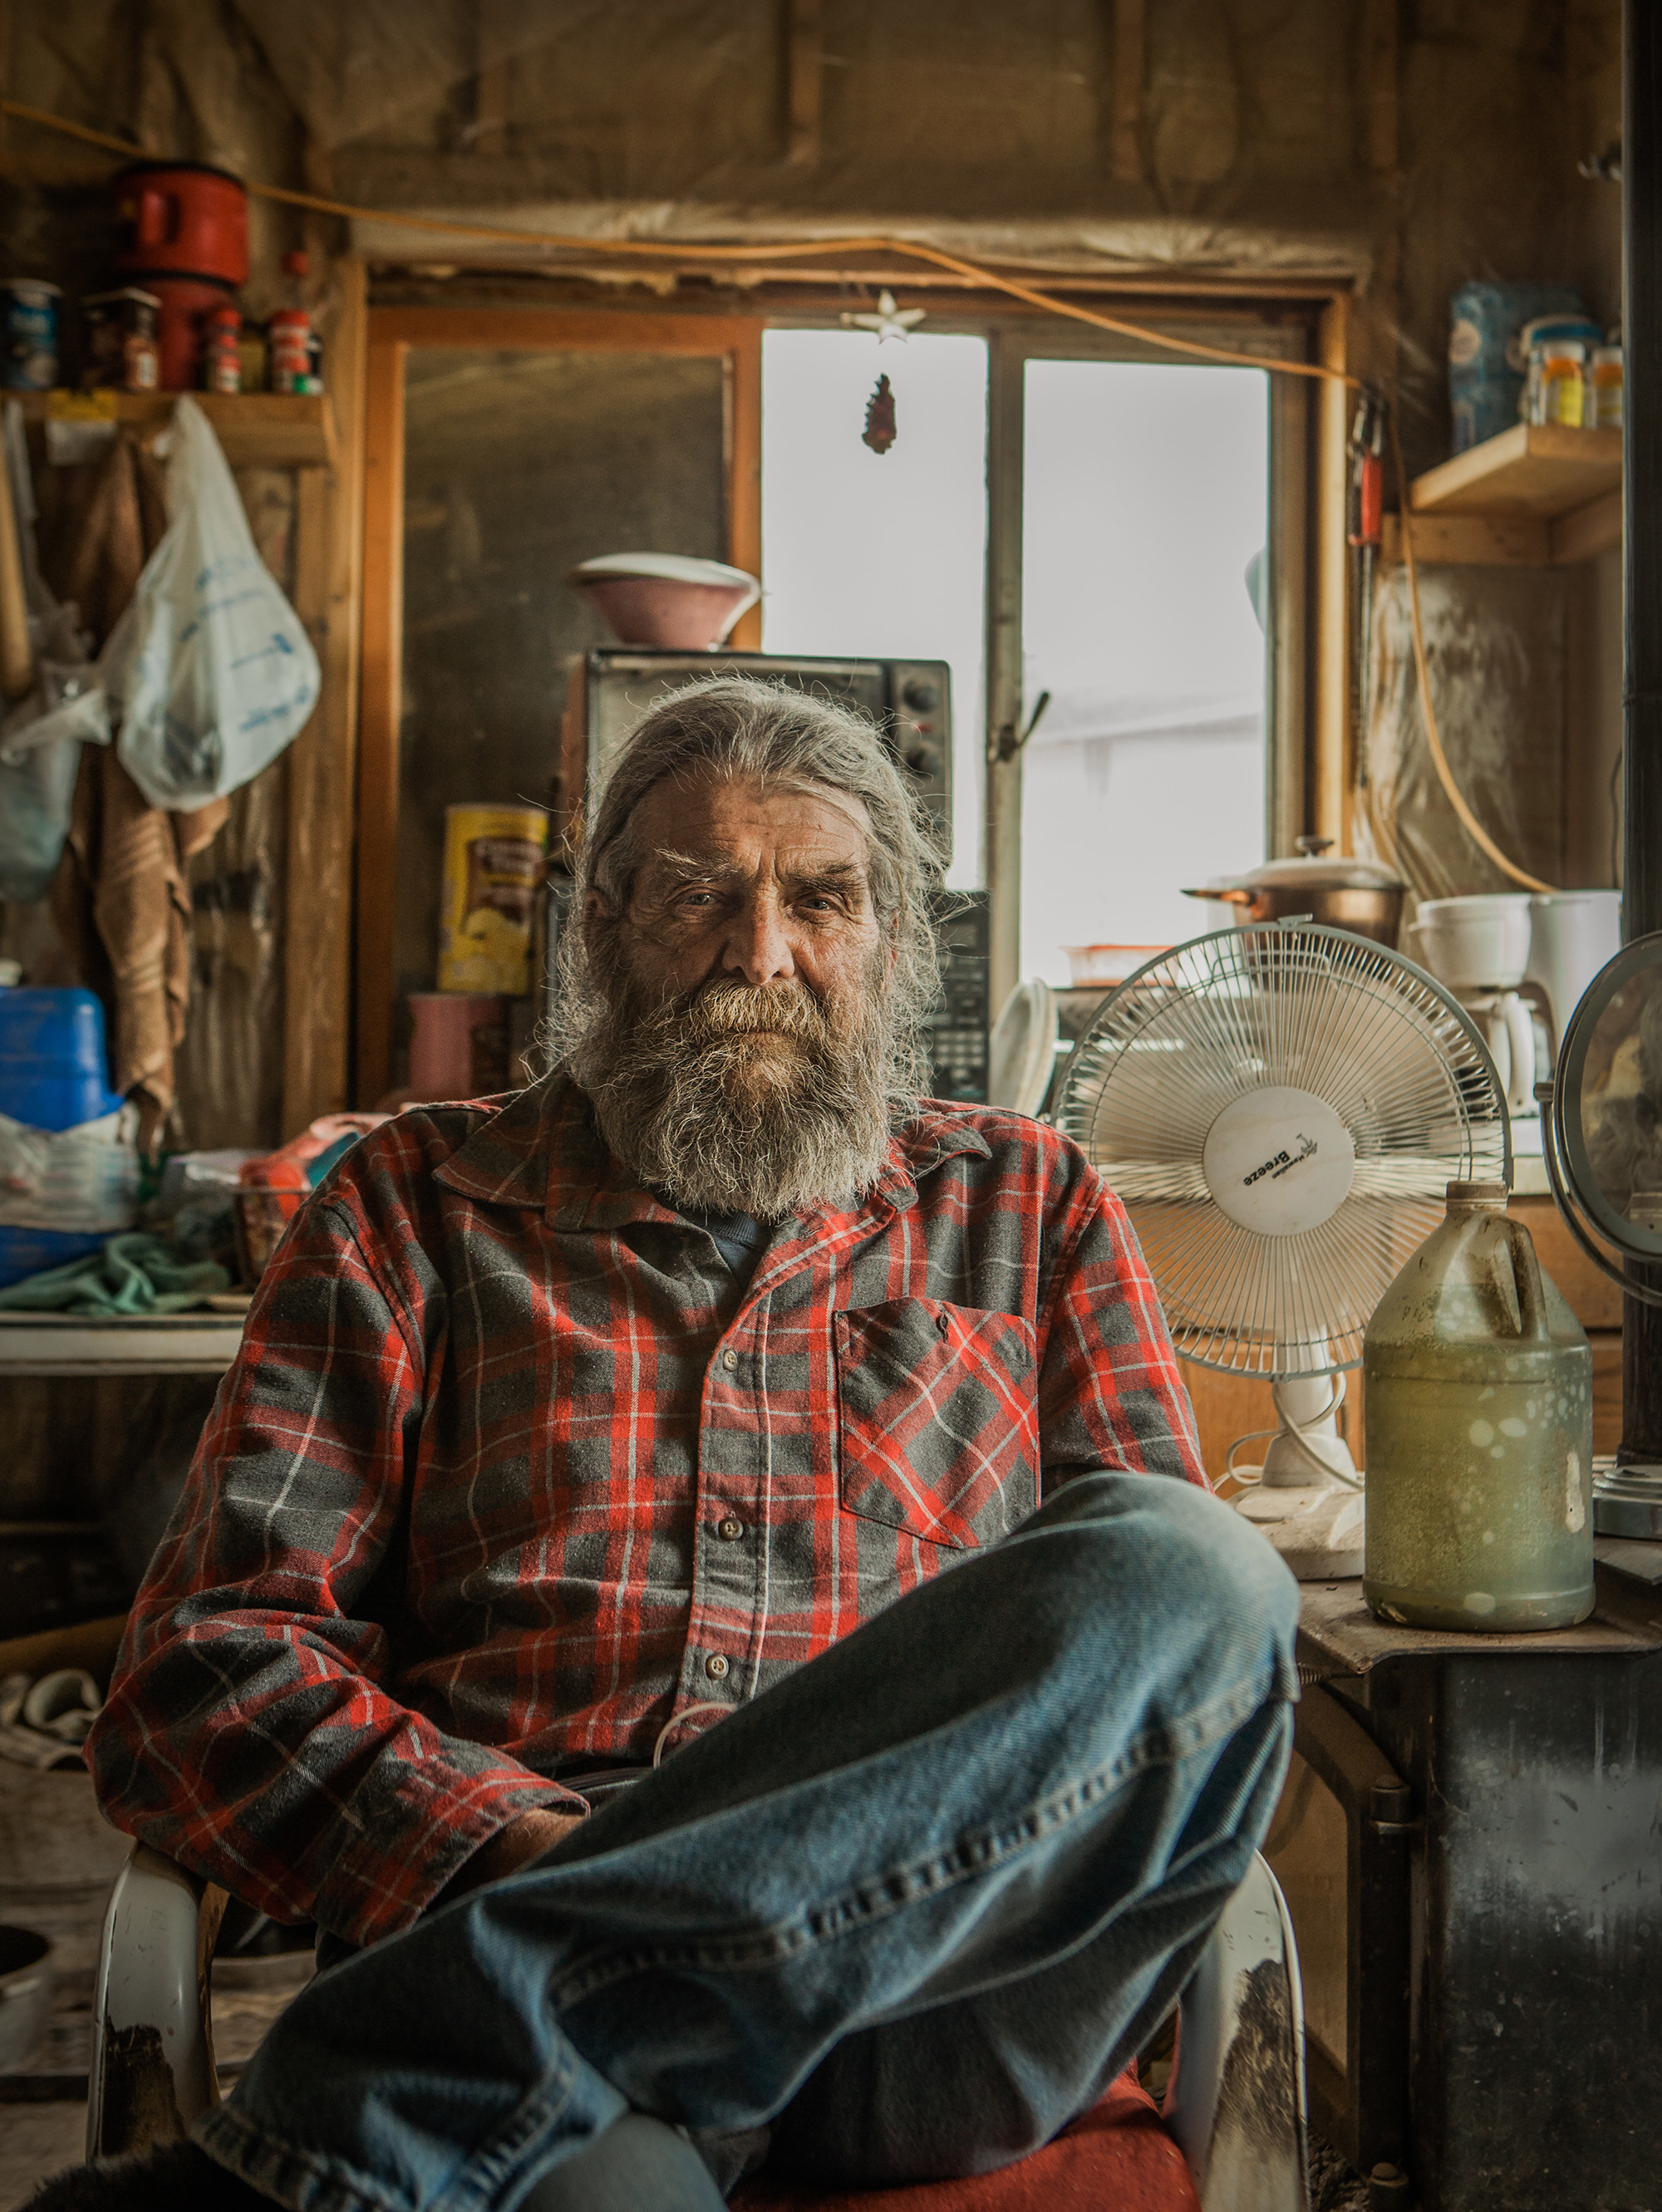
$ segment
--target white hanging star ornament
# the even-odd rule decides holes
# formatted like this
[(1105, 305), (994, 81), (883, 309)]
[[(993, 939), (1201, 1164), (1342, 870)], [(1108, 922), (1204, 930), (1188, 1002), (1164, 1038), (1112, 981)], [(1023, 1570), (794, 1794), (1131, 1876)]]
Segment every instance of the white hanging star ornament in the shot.
[(843, 313), (840, 319), (845, 326), (864, 328), (875, 332), (880, 343), (891, 336), (904, 342), (910, 330), (925, 318), (927, 311), (919, 308), (898, 309), (893, 294), (886, 289), (880, 295), (876, 312), (868, 313)]

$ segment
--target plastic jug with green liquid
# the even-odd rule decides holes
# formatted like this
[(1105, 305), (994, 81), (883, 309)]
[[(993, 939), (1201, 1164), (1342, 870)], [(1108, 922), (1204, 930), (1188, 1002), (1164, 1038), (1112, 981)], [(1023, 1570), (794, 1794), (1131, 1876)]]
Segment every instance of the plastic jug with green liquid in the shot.
[(1364, 1596), (1377, 1615), (1409, 1626), (1495, 1632), (1559, 1628), (1583, 1620), (1592, 1609), (1592, 1355), (1586, 1334), (1539, 1263), (1527, 1230), (1507, 1216), (1503, 1183), (1455, 1183), (1446, 1187), (1447, 1215), (1396, 1278), (1371, 1318), (1365, 1338), (1366, 1519)]

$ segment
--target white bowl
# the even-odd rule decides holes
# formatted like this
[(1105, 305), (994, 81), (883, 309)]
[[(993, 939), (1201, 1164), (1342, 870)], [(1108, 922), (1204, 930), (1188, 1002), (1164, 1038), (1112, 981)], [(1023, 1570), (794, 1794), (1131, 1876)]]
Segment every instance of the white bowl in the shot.
[(1529, 895), (1491, 894), (1424, 901), (1410, 929), (1418, 937), (1426, 964), (1440, 981), (1456, 991), (1509, 989), (1523, 980), (1530, 955), (1532, 919)]

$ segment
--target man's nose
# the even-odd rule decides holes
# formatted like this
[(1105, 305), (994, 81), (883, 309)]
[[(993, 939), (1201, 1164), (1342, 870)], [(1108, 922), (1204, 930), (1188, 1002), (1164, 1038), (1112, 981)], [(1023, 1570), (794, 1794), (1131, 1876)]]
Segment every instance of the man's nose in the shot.
[(777, 902), (764, 895), (747, 901), (730, 928), (723, 957), (724, 970), (741, 975), (749, 985), (758, 988), (794, 975), (795, 969), (790, 943)]

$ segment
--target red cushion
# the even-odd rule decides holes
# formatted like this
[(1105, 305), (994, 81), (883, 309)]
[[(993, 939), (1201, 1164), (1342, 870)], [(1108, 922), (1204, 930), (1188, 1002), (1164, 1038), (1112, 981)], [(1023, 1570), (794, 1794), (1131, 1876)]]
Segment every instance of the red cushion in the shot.
[(824, 2193), (770, 2183), (765, 2172), (740, 2185), (730, 2202), (740, 2212), (1199, 2212), (1198, 2201), (1185, 2162), (1148, 2095), (1128, 2068), (1098, 2104), (1042, 2149), (995, 2172), (971, 2179), (865, 2191)]

